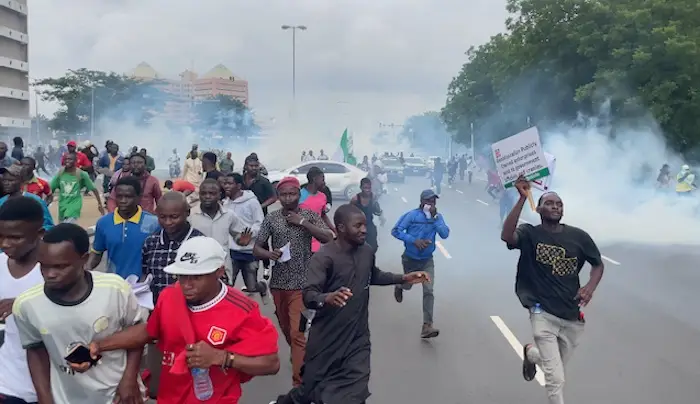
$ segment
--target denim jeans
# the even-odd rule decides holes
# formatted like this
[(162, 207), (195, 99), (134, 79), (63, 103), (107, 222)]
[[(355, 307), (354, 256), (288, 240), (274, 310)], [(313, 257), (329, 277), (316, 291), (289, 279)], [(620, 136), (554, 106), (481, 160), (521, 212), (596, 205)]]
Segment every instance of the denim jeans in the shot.
[[(402, 260), (403, 269), (406, 274), (411, 272), (424, 271), (430, 276), (431, 281), (427, 283), (423, 283), (423, 300), (422, 304), (423, 308), (423, 320), (424, 324), (433, 324), (434, 302), (434, 275), (435, 273), (433, 257), (425, 260), (416, 260), (403, 255)], [(401, 287), (405, 290), (410, 290), (413, 286), (410, 284), (403, 284)]]

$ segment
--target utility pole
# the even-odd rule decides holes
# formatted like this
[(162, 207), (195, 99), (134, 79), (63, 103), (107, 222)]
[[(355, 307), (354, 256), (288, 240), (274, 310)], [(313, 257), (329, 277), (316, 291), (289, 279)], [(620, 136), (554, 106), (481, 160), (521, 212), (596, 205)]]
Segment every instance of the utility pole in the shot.
[(40, 121), (38, 98), (39, 97), (38, 92), (35, 91), (35, 116), (36, 130), (37, 144), (41, 144), (40, 133)]
[(95, 125), (94, 126), (95, 118), (95, 92), (94, 83), (92, 88), (91, 95), (91, 105), (90, 126), (90, 139), (94, 139), (94, 135)]
[(474, 143), (474, 124), (472, 121), (470, 124), (470, 132), (471, 150), (472, 156), (476, 155), (475, 154)]
[(293, 100), (295, 100), (296, 92), (296, 31), (299, 30), (303, 31), (307, 30), (307, 27), (303, 25), (298, 25), (294, 26), (290, 25), (282, 25), (281, 28), (283, 30), (291, 30), (292, 32), (292, 90)]

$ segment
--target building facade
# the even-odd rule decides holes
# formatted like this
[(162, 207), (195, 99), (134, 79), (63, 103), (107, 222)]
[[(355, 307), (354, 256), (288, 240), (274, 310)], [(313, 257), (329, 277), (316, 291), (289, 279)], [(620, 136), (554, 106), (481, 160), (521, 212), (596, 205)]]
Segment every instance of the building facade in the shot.
[(170, 95), (170, 99), (166, 104), (163, 118), (174, 123), (185, 124), (191, 123), (193, 118), (193, 106), (200, 102), (222, 95), (237, 99), (247, 106), (249, 105), (248, 81), (235, 76), (228, 68), (221, 64), (214, 67), (202, 76), (191, 70), (186, 70), (179, 74), (179, 79), (171, 79), (163, 77), (147, 63), (143, 62), (131, 71), (130, 75), (135, 78), (146, 80), (157, 80), (157, 85), (161, 90)]
[(29, 134), (31, 129), (29, 87), (28, 38), (28, 13), (27, 0), (0, 0), (0, 136), (25, 136)]

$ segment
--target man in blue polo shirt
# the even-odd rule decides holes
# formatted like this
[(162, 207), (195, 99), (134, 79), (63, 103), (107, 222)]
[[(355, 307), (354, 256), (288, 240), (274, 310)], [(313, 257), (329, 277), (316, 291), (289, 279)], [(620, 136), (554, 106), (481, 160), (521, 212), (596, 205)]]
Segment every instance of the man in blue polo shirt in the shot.
[(98, 220), (96, 225), (93, 245), (86, 267), (90, 270), (95, 269), (101, 261), (104, 253), (108, 252), (107, 272), (115, 273), (126, 279), (130, 275), (134, 274), (140, 277), (142, 273), (142, 258), (141, 249), (146, 238), (152, 233), (160, 229), (156, 216), (142, 210), (139, 203), (142, 191), (140, 182), (136, 178), (129, 176), (121, 179), (116, 183), (115, 190), (117, 208), (114, 212), (104, 216)]

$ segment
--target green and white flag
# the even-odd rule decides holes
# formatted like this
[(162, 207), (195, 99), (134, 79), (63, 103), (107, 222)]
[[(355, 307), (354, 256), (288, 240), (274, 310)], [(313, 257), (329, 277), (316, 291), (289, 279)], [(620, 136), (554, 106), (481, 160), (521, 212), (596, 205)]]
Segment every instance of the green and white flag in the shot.
[(353, 165), (357, 165), (357, 160), (354, 155), (352, 136), (348, 134), (348, 129), (346, 128), (343, 133), (341, 137), (339, 146), (333, 156), (333, 160), (340, 161)]

